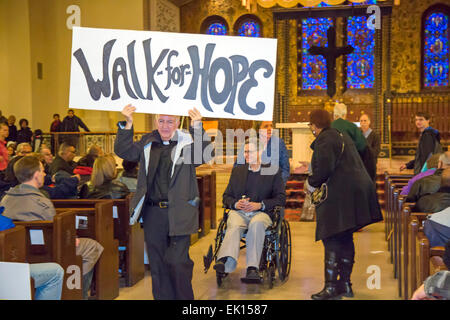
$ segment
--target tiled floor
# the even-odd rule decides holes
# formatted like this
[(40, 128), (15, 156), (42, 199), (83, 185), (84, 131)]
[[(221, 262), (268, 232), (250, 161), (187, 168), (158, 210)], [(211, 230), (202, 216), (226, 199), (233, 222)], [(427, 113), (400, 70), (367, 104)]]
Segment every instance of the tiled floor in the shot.
[[(260, 300), (270, 299), (281, 300), (299, 300), (310, 299), (310, 295), (321, 290), (323, 286), (323, 247), (321, 242), (314, 242), (315, 222), (291, 222), (292, 246), (292, 267), (289, 279), (284, 283), (275, 285), (274, 289), (268, 289), (261, 285), (249, 285), (241, 283), (239, 278), (245, 275), (245, 250), (241, 251), (238, 269), (225, 280), (221, 289), (217, 288), (214, 270), (211, 268), (206, 275), (203, 271), (203, 256), (214, 239), (216, 230), (212, 230), (207, 236), (199, 240), (191, 247), (190, 254), (195, 264), (194, 268), (193, 285), (195, 298), (201, 300), (243, 300), (247, 299)], [(384, 237), (384, 223), (378, 223), (366, 228), (361, 232), (355, 233), (356, 257), (356, 262), (352, 276), (353, 287), (355, 298), (360, 300), (399, 299), (397, 292), (397, 282), (393, 277), (393, 268), (389, 261), (389, 254)], [(151, 288), (151, 279), (149, 272), (144, 279), (131, 288), (121, 288), (119, 299), (127, 299), (138, 300), (152, 299)], [(375, 279), (378, 274), (379, 284)]]
[[(213, 243), (217, 230), (212, 230), (206, 237), (202, 238), (193, 245), (190, 250), (191, 259), (195, 262), (194, 268), (193, 285), (195, 298), (201, 300), (215, 300), (246, 299), (263, 300), (267, 299), (284, 300), (299, 300), (310, 299), (310, 295), (321, 290), (323, 286), (323, 247), (321, 242), (314, 242), (315, 222), (290, 222), (292, 238), (292, 266), (289, 278), (285, 283), (275, 285), (274, 289), (268, 289), (261, 285), (248, 285), (240, 282), (240, 278), (245, 275), (245, 250), (241, 251), (238, 269), (225, 280), (221, 289), (217, 287), (215, 273), (212, 267), (206, 275), (203, 271), (203, 255), (207, 252), (209, 245)], [(399, 299), (398, 294), (397, 280), (393, 278), (393, 265), (389, 262), (390, 256), (384, 236), (384, 223), (378, 223), (365, 228), (362, 232), (355, 233), (356, 261), (352, 275), (353, 289), (356, 296), (352, 299), (367, 300), (379, 300), (383, 299), (394, 300)], [(146, 277), (132, 288), (121, 288), (118, 299), (130, 299), (134, 300), (152, 299), (150, 275), (148, 271)], [(413, 157), (398, 157), (394, 159), (379, 159), (377, 169), (379, 174), (389, 171), (391, 173), (400, 173), (399, 167)], [(411, 173), (410, 169), (401, 173)]]

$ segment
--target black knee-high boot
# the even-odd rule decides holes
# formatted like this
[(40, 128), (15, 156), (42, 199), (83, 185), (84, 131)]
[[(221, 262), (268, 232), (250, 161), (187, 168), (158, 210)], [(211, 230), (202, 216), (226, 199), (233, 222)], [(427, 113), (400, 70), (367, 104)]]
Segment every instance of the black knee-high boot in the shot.
[(338, 265), (338, 261), (336, 252), (327, 250), (325, 252), (325, 286), (323, 290), (318, 293), (312, 295), (311, 298), (314, 300), (327, 300), (339, 298), (340, 296), (338, 289), (338, 276), (339, 272)]
[(338, 290), (340, 295), (347, 297), (354, 297), (354, 294), (352, 290), (352, 285), (350, 279), (354, 263), (354, 259), (340, 258), (339, 261), (339, 272), (340, 278), (338, 284)]

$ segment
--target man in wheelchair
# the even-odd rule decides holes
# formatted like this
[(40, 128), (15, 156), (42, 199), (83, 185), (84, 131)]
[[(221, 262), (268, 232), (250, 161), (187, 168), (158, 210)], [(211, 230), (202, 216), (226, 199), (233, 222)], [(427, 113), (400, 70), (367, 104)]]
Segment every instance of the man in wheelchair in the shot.
[(245, 163), (234, 167), (227, 187), (223, 195), (223, 206), (232, 210), (228, 214), (225, 236), (218, 252), (217, 261), (214, 267), (217, 273), (227, 274), (232, 272), (236, 269), (240, 248), (240, 241), (245, 231), (248, 230), (246, 236), (246, 256), (247, 264), (246, 279), (250, 282), (260, 280), (259, 269), (260, 260), (264, 244), (265, 230), (273, 224), (271, 215), (275, 206), (284, 206), (286, 201), (285, 188), (280, 169), (272, 170), (263, 170), (270, 167), (261, 164), (261, 152), (258, 152), (258, 142), (247, 138), (244, 151)]

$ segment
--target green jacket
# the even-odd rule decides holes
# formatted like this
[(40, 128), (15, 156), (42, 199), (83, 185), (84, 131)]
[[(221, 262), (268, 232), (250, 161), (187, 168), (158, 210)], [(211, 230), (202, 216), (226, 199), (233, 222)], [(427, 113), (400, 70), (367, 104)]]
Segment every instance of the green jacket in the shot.
[(332, 122), (331, 127), (336, 129), (340, 131), (342, 133), (346, 133), (350, 136), (354, 143), (358, 151), (361, 152), (365, 149), (367, 145), (366, 140), (361, 131), (355, 124), (347, 120), (345, 120), (341, 118), (338, 119)]

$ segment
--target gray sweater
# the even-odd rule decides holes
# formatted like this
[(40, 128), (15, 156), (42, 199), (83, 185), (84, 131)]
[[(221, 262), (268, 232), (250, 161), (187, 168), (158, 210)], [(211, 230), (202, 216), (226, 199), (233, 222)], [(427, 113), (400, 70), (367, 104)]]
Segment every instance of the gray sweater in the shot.
[(56, 212), (51, 200), (44, 196), (40, 191), (40, 190), (32, 186), (24, 184), (20, 184), (8, 190), (0, 203), (0, 205), (5, 207), (3, 215), (14, 220), (23, 221), (32, 221), (41, 220), (52, 221)]

